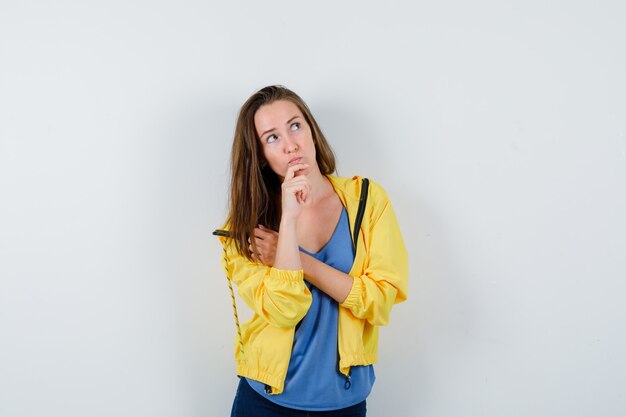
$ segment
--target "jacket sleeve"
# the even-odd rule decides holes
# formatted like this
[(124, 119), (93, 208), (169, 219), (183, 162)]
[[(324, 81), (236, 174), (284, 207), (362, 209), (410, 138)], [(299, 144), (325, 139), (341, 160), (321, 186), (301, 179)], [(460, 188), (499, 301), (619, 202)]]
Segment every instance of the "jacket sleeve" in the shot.
[(304, 283), (304, 275), (302, 270), (282, 270), (249, 260), (238, 252), (232, 239), (224, 237), (220, 237), (224, 250), (222, 264), (226, 272), (236, 285), (239, 296), (256, 314), (260, 316), (272, 326), (286, 328), (295, 326), (304, 317), (310, 306), (312, 299), (311, 293)]
[(371, 186), (370, 194), (372, 199), (372, 207), (369, 228), (369, 233), (363, 234), (367, 237), (365, 266), (362, 275), (353, 277), (353, 287), (341, 306), (349, 309), (355, 317), (366, 320), (373, 325), (387, 325), (393, 304), (406, 300), (408, 292), (408, 258), (395, 213), (384, 190), (377, 184), (370, 182)]

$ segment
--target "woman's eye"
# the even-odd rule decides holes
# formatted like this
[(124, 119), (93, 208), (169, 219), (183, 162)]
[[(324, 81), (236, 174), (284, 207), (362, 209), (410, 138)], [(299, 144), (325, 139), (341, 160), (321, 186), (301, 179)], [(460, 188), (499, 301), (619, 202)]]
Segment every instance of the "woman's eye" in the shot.
[(269, 135), (266, 139), (267, 143), (271, 143), (275, 141), (276, 139), (277, 141), (277, 136), (273, 134), (271, 135)]
[(300, 123), (294, 123), (291, 125), (291, 129), (292, 131), (299, 130), (300, 126)]

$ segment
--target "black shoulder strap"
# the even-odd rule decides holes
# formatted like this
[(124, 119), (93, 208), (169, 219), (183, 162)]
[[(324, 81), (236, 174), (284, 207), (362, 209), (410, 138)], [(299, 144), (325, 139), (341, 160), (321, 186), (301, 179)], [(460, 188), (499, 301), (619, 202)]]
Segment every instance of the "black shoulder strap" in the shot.
[(360, 228), (364, 214), (367, 200), (368, 197), (369, 181), (367, 178), (363, 178), (361, 186), (360, 199), (358, 208), (357, 215), (353, 232), (353, 250), (355, 254), (359, 235)]

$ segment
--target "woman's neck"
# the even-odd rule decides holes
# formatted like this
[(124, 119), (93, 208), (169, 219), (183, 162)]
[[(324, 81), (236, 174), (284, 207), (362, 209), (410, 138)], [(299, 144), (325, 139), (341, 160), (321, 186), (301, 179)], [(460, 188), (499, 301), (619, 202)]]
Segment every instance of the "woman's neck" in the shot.
[(316, 172), (312, 172), (307, 175), (311, 185), (311, 190), (310, 195), (313, 200), (313, 205), (323, 200), (327, 197), (332, 193), (335, 193), (331, 183), (329, 179), (318, 170)]

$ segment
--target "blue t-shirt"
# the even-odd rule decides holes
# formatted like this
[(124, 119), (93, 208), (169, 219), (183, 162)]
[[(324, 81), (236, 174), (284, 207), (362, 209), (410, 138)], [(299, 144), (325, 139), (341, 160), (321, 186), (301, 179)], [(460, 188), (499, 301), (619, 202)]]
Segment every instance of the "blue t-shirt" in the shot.
[[(253, 389), (266, 398), (278, 404), (289, 408), (312, 411), (321, 411), (341, 409), (357, 404), (365, 400), (371, 391), (375, 378), (373, 366), (352, 366), (349, 380), (339, 371), (338, 336), (338, 303), (316, 287), (305, 281), (312, 294), (312, 303), (306, 315), (298, 325), (294, 337), (294, 341), (283, 393), (276, 395), (267, 394), (263, 383), (250, 379), (246, 379)], [(349, 273), (354, 259), (347, 212), (344, 207), (339, 221), (329, 242), (317, 253), (311, 253), (300, 247), (300, 250), (345, 273)]]

